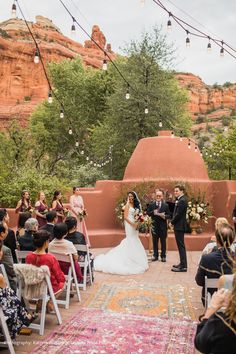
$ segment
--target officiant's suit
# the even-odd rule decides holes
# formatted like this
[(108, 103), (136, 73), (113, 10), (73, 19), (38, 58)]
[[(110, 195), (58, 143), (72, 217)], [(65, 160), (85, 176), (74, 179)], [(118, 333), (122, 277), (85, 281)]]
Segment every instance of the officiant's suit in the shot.
[[(161, 200), (153, 202), (148, 206), (147, 213), (152, 219), (153, 222), (152, 227), (153, 249), (153, 260), (157, 260), (158, 258), (158, 246), (159, 240), (160, 238), (161, 248), (161, 260), (165, 262), (166, 254), (166, 248), (167, 230), (168, 224), (167, 226), (167, 221), (170, 217), (170, 212), (168, 204), (162, 199)], [(161, 216), (155, 215), (155, 210), (159, 213), (165, 213), (165, 218), (164, 220)]]

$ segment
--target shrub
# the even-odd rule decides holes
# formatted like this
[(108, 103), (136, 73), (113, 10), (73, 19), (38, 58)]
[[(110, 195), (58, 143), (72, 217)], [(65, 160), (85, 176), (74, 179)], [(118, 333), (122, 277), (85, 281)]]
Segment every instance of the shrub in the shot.
[(31, 97), (29, 96), (25, 96), (24, 99), (24, 101), (31, 101)]

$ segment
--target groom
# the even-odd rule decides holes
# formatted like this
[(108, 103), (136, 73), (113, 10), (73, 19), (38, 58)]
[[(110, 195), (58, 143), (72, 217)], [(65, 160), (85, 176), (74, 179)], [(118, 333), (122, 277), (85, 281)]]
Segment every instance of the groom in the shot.
[(161, 248), (161, 261), (166, 263), (166, 249), (167, 227), (167, 221), (170, 217), (170, 213), (168, 204), (163, 200), (163, 192), (160, 190), (156, 190), (156, 200), (149, 205), (147, 210), (147, 214), (151, 217), (153, 222), (152, 226), (153, 226), (152, 232), (153, 244), (153, 252), (154, 252), (153, 256), (152, 261), (158, 261), (158, 243), (160, 238)]

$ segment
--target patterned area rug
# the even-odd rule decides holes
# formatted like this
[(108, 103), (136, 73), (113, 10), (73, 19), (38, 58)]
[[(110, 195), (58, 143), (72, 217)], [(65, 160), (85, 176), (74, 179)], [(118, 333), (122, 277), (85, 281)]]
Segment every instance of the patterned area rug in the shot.
[(179, 285), (169, 286), (159, 285), (147, 283), (126, 283), (110, 283), (102, 284), (95, 294), (89, 300), (85, 306), (92, 308), (103, 310), (108, 310), (122, 313), (149, 316), (166, 316), (169, 318), (177, 318), (181, 317), (187, 319), (196, 319), (194, 311), (191, 302), (191, 296), (188, 289)]
[(111, 354), (115, 353), (124, 354), (134, 354), (138, 353), (153, 354), (194, 354), (193, 338), (196, 328), (196, 324), (189, 320), (182, 320), (171, 318), (157, 318), (128, 314), (130, 315), (96, 309), (82, 309), (71, 319), (57, 328), (53, 333), (31, 352), (31, 354), (62, 354), (73, 354), (78, 353), (85, 354)]

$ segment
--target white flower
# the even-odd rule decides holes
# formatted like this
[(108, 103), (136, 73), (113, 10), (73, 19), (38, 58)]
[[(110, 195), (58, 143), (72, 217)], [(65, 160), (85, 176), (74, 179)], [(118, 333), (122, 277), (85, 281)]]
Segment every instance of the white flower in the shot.
[(203, 212), (203, 208), (199, 207), (197, 207), (197, 211), (198, 213), (202, 213)]

